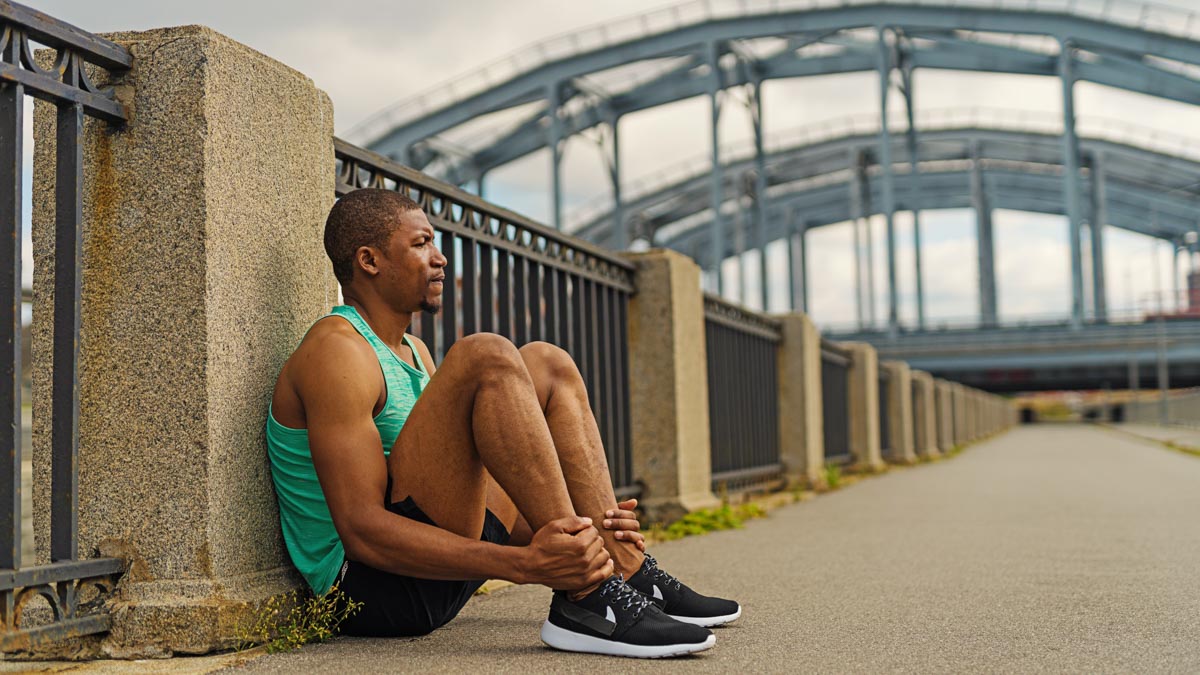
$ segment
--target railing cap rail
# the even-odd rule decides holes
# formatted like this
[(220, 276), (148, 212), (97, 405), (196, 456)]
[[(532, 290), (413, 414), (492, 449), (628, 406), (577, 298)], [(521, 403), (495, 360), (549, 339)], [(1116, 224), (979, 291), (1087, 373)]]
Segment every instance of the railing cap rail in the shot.
[(719, 296), (705, 292), (704, 297), (704, 307), (706, 319), (711, 319), (735, 329), (747, 332), (778, 342), (782, 340), (782, 321), (776, 317), (744, 307)]

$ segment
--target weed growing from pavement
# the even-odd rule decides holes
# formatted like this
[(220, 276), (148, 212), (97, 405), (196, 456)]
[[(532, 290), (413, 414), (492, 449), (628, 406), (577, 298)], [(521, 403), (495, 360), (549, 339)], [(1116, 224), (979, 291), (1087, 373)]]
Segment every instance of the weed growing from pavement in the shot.
[(827, 488), (831, 490), (836, 489), (841, 485), (842, 479), (841, 468), (837, 465), (830, 464), (824, 466), (824, 481)]
[(260, 611), (253, 615), (248, 625), (235, 624), (236, 651), (240, 652), (258, 645), (265, 645), (268, 654), (297, 649), (305, 644), (326, 641), (334, 636), (339, 625), (362, 608), (362, 603), (349, 600), (334, 585), (324, 596), (315, 596), (307, 589), (303, 592), (295, 590), (268, 600)]
[(690, 536), (705, 534), (709, 532), (743, 528), (746, 520), (765, 517), (766, 511), (759, 504), (747, 503), (737, 506), (724, 505), (711, 509), (702, 509), (689, 513), (667, 526), (655, 525), (652, 529), (652, 538), (658, 541), (668, 541)]
[(1185, 445), (1172, 441), (1164, 441), (1163, 444), (1170, 449), (1189, 455), (1197, 457), (1200, 457), (1200, 448), (1196, 448), (1191, 446)]

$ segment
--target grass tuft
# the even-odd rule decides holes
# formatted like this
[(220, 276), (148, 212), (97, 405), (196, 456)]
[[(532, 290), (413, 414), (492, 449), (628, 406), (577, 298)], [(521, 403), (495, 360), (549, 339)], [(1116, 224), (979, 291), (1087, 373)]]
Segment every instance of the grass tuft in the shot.
[(260, 611), (253, 615), (248, 624), (235, 624), (236, 651), (240, 652), (259, 645), (265, 645), (268, 654), (293, 650), (309, 643), (323, 642), (332, 638), (343, 621), (358, 612), (364, 606), (345, 597), (334, 585), (324, 596), (315, 596), (306, 588), (303, 592), (295, 590), (269, 599)]

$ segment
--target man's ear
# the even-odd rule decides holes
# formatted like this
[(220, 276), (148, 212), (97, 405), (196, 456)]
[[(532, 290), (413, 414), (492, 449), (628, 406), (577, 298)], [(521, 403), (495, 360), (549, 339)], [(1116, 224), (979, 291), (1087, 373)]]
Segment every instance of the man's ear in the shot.
[(354, 258), (355, 264), (368, 276), (374, 276), (379, 273), (378, 262), (378, 251), (371, 247), (367, 246), (361, 246), (355, 251)]

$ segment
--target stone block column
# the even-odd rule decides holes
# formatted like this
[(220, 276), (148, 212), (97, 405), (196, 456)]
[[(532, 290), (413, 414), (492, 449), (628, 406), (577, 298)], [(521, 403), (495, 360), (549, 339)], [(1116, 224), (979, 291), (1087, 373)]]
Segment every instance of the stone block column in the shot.
[(781, 314), (783, 340), (778, 351), (780, 432), (780, 456), (789, 483), (816, 487), (823, 479), (824, 456), (822, 383), (821, 376), (821, 337), (811, 319), (802, 313)]
[(967, 388), (960, 383), (951, 383), (954, 421), (954, 441), (956, 445), (966, 445), (970, 440), (967, 399)]
[(940, 456), (938, 441), (938, 419), (934, 389), (934, 379), (928, 372), (913, 370), (910, 375), (913, 384), (912, 391), (914, 453), (919, 457), (932, 458)]
[(628, 256), (636, 264), (638, 293), (631, 300), (629, 310), (629, 371), (638, 375), (630, 379), (630, 403), (634, 476), (643, 484), (641, 505), (651, 522), (675, 519), (691, 510), (713, 506), (719, 503), (711, 491), (711, 459), (704, 312), (699, 268), (690, 258), (669, 250), (657, 250)]
[[(112, 632), (85, 639), (75, 655), (148, 656), (205, 652), (232, 646), (233, 626), (256, 603), (301, 585), (284, 550), (264, 439), (268, 403), (279, 368), (311, 324), (336, 300), (336, 287), (322, 245), (323, 222), (334, 199), (333, 114), (329, 98), (306, 76), (204, 27), (193, 26), (109, 36), (130, 49), (135, 62), (122, 87), (131, 120), (118, 132), (90, 121), (85, 129), (84, 248), (80, 350), (79, 550), (81, 556), (122, 556), (128, 563), (112, 605)], [(33, 230), (35, 314), (33, 328), (35, 509), (39, 561), (48, 560), (50, 378), (55, 135), (53, 107), (39, 104), (35, 112), (35, 180)]]
[(848, 388), (850, 426), (849, 433), (850, 449), (854, 459), (854, 467), (859, 470), (878, 471), (885, 467), (881, 456), (878, 383), (878, 363), (876, 350), (867, 343), (841, 343), (850, 352), (852, 361), (850, 368)]
[(942, 453), (950, 452), (956, 445), (954, 438), (954, 412), (952, 383), (942, 379), (934, 379), (937, 423), (937, 433), (938, 445)]
[(900, 361), (884, 361), (879, 364), (880, 369), (888, 373), (889, 379), (886, 404), (888, 408), (888, 445), (892, 451), (888, 461), (909, 464), (916, 462), (917, 458), (914, 447), (912, 385), (909, 365)]

